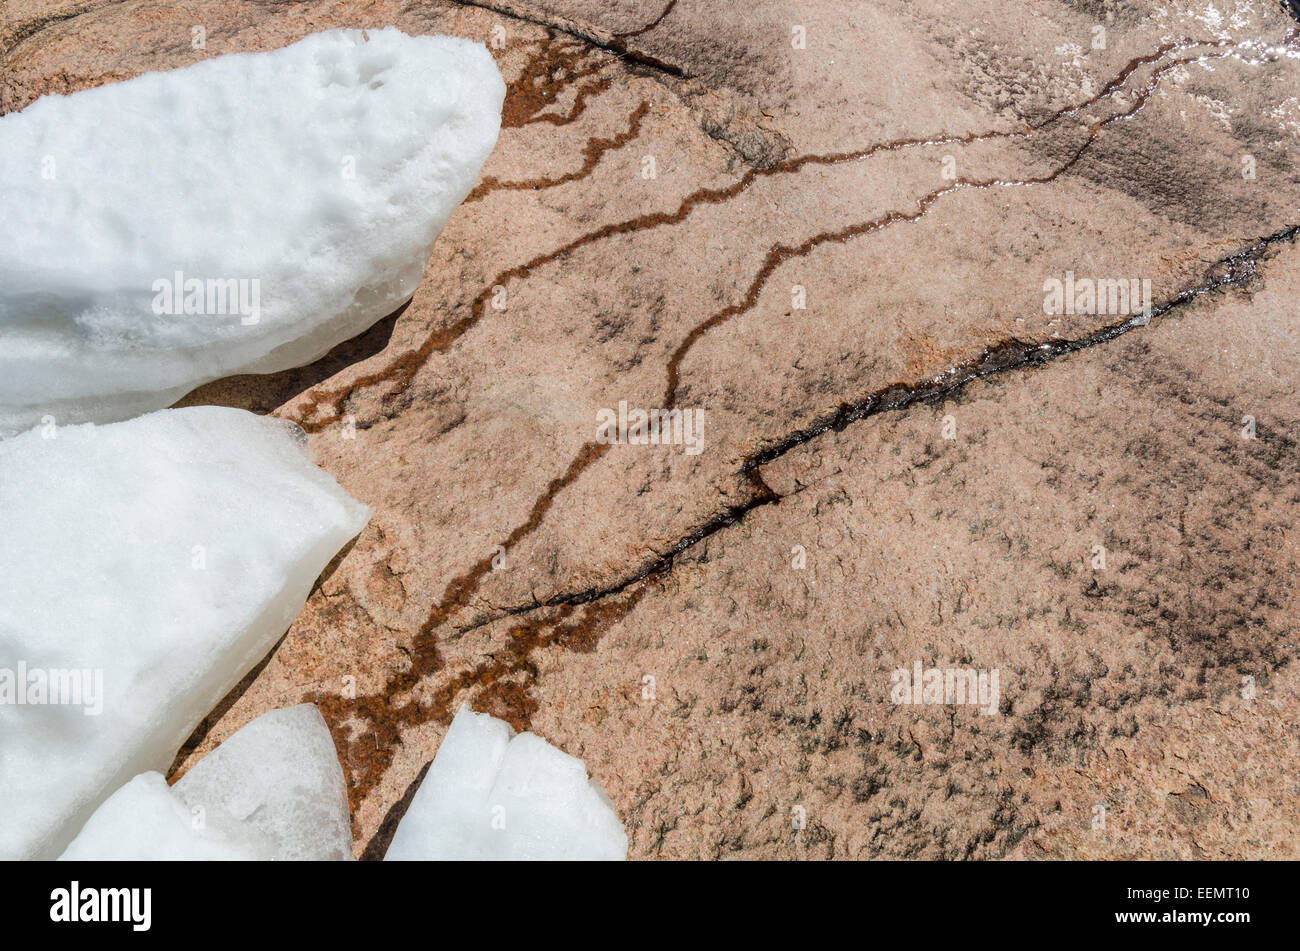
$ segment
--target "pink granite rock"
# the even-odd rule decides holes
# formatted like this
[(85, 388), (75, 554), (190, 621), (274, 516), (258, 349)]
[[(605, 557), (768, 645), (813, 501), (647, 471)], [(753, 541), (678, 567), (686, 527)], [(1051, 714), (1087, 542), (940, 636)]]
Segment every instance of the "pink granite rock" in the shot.
[[(486, 41), (509, 84), (501, 139), (478, 188), (451, 217), (410, 306), (309, 368), (211, 383), (186, 401), (241, 406), (302, 422), (322, 466), (376, 512), (261, 670), (213, 714), (178, 769), (266, 709), (313, 700), (330, 722), (350, 786), (357, 855), (381, 857), (409, 791), (461, 702), (537, 733), (586, 764), (628, 828), (631, 857), (1272, 857), (1295, 854), (1297, 491), (1296, 209), (1300, 203), (1297, 26), (1278, 3), (1107, 2), (882, 0), (791, 9), (781, 2), (573, 2), (240, 4), (224, 0), (71, 4), (23, 0), (0, 38), (0, 108), (237, 50), (271, 49), (323, 28), (384, 25)], [(1000, 674), (995, 714), (971, 704), (893, 704), (894, 673), (917, 665)], [(618, 408), (703, 412), (697, 446), (601, 443), (597, 420)], [(1045, 313), (1051, 282), (1148, 281), (1153, 319), (1132, 301)]]

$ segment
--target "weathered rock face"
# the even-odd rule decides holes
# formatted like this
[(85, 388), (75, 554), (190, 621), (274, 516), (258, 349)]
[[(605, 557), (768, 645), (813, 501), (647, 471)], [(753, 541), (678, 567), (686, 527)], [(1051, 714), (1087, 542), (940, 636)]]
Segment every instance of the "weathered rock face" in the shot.
[[(307, 369), (212, 383), (185, 401), (242, 406), (302, 422), (320, 463), (375, 513), (260, 672), (212, 717), (184, 764), (266, 709), (314, 700), (330, 723), (350, 785), (358, 855), (382, 856), (404, 798), (463, 700), (582, 757), (628, 827), (632, 857), (1282, 856), (1296, 854), (1297, 581), (1297, 337), (1300, 69), (1296, 24), (1277, 2), (881, 2), (842, 4), (646, 2), (244, 4), (20, 1), (0, 35), (0, 108), (233, 51), (271, 49), (323, 28), (391, 25), (487, 41), (509, 84), (501, 139), (479, 186), (448, 223), (411, 304)], [(997, 713), (972, 705), (891, 703), (893, 672), (916, 665), (999, 672)], [(598, 413), (628, 407), (704, 411), (695, 446), (600, 443)], [(1130, 319), (1132, 300), (1045, 314), (1046, 282), (1149, 280), (1152, 320)]]

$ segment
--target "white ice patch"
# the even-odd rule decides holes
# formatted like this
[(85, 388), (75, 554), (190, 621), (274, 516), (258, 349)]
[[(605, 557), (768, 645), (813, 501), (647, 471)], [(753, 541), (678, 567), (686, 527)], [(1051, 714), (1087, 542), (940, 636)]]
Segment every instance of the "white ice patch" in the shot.
[(400, 823), (385, 859), (391, 860), (624, 860), (627, 850), (627, 836), (607, 797), (597, 784), (589, 780), (584, 763), (528, 732), (515, 736), (509, 724), (485, 714), (474, 714), (462, 705), (446, 735), (425, 778)]
[(327, 725), (314, 705), (305, 704), (266, 713), (237, 731), (169, 788), (161, 773), (151, 772), (138, 775), (101, 804), (60, 860), (351, 860), (350, 822), (344, 778)]
[(445, 36), (411, 36), (389, 29), (318, 33), (276, 52), (229, 55), (72, 94), (44, 96), (21, 112), (0, 117), (0, 222), (0, 437), (34, 425), (48, 414), (60, 423), (116, 420), (170, 405), (199, 384), (231, 374), (273, 372), (311, 362), (399, 307), (416, 290), (434, 241), (452, 211), (468, 193), (497, 138), (505, 86), (490, 53), (479, 43)]
[(56, 857), (103, 799), (139, 772), (167, 770), (176, 751), (200, 721), (273, 646), (298, 614), (314, 581), (340, 548), (362, 528), (370, 512), (314, 465), (302, 431), (290, 423), (233, 409), (202, 407), (161, 411), (123, 423), (36, 429), (0, 443), (0, 851), (0, 858)]

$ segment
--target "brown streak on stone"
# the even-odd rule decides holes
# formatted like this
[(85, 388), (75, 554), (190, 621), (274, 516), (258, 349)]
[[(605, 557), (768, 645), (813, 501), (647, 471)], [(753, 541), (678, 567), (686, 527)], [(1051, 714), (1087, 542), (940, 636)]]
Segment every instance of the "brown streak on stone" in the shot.
[(485, 178), (465, 199), (465, 204), (479, 200), (496, 191), (515, 190), (538, 190), (556, 187), (586, 178), (592, 173), (605, 153), (621, 147), (636, 138), (640, 133), (643, 120), (650, 110), (650, 103), (643, 103), (630, 115), (627, 129), (611, 138), (590, 138), (583, 150), (584, 163), (575, 171), (553, 178), (543, 177), (520, 181), (503, 181), (493, 178)]
[(517, 78), (511, 82), (502, 112), (501, 128), (518, 128), (537, 122), (544, 122), (560, 126), (571, 123), (584, 111), (587, 97), (610, 88), (611, 80), (607, 77), (579, 87), (574, 103), (568, 114), (544, 113), (543, 110), (555, 104), (559, 94), (576, 81), (599, 73), (608, 64), (594, 63), (579, 67), (581, 61), (591, 50), (582, 43), (567, 43), (550, 40), (544, 42), (541, 53), (528, 61)]
[[(351, 699), (336, 695), (308, 697), (318, 706), (329, 725), (349, 780), (348, 796), (353, 815), (391, 765), (401, 741), (402, 730), (433, 722), (449, 724), (455, 712), (454, 702), (469, 690), (478, 709), (508, 721), (517, 730), (527, 730), (539, 704), (529, 691), (538, 671), (532, 657), (537, 651), (557, 644), (581, 654), (593, 651), (604, 634), (635, 607), (649, 587), (647, 583), (627, 593), (625, 597), (587, 606), (576, 618), (577, 605), (562, 606), (545, 617), (527, 619), (508, 631), (506, 646), (473, 667), (450, 676), (425, 702), (415, 698), (392, 704), (391, 697), (412, 690), (428, 675), (445, 667), (433, 635), (424, 631), (417, 637), (410, 670), (394, 673), (377, 692)], [(356, 734), (349, 726), (349, 720), (362, 720), (369, 729)]]
[(678, 0), (670, 0), (660, 14), (652, 21), (644, 26), (632, 31), (616, 34), (615, 35), (620, 41), (647, 34), (659, 26), (671, 13), (678, 3)]
[[(551, 507), (557, 495), (576, 480), (588, 468), (603, 456), (610, 449), (610, 444), (587, 443), (572, 460), (563, 474), (551, 480), (542, 494), (534, 503), (527, 519), (511, 531), (501, 545), (507, 551), (538, 527)], [(439, 602), (435, 605), (421, 629), (421, 633), (429, 632), (447, 620), (455, 610), (463, 607), (491, 568), (493, 556), (489, 555), (449, 584)]]

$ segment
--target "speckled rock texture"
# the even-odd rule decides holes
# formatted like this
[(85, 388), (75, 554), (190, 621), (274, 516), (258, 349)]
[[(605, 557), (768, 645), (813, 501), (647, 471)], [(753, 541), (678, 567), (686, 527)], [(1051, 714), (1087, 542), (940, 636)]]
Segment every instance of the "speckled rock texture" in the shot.
[[(1025, 0), (719, 3), (691, 0), (280, 3), (10, 0), (0, 36), (0, 109), (229, 52), (274, 49), (321, 28), (382, 26), (471, 37), (489, 45), (508, 84), (502, 135), (478, 186), (448, 222), (410, 305), (308, 368), (210, 383), (183, 402), (239, 406), (302, 423), (320, 464), (375, 515), (326, 573), (276, 651), (209, 719), (177, 761), (175, 773), (265, 710), (313, 700), (329, 722), (349, 785), (357, 856), (378, 859), (461, 701), (580, 756), (627, 826), (631, 858), (1269, 858), (1298, 857), (1300, 516), (1300, 248), (1300, 26), (1277, 0)], [(1000, 693), (990, 713), (971, 703), (895, 704), (894, 671), (915, 667), (997, 672)], [(702, 412), (695, 447), (601, 442), (596, 422), (621, 407)], [(1046, 286), (1066, 278), (1149, 282), (1150, 306), (1045, 313)]]

